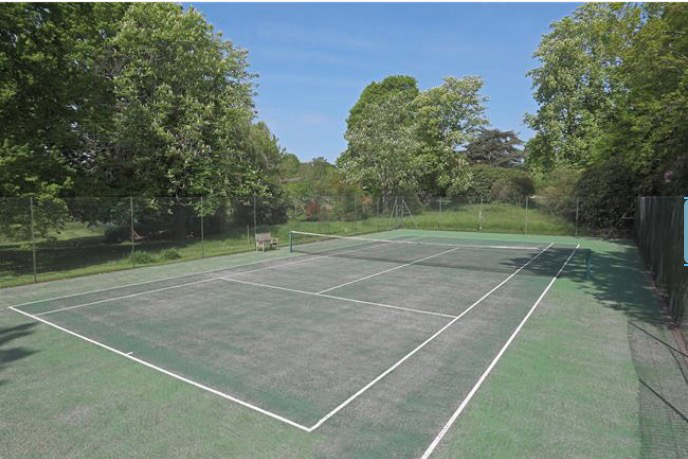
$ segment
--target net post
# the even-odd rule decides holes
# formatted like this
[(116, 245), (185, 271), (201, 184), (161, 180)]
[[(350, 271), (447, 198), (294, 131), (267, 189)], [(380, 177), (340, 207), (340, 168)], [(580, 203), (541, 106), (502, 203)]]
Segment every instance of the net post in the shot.
[(525, 201), (525, 219), (524, 234), (527, 234), (528, 232), (528, 214), (529, 198), (530, 197), (526, 196)]
[(201, 196), (200, 199), (200, 220), (201, 242), (201, 257), (204, 258), (204, 220), (203, 216), (204, 212), (203, 201), (203, 196)]
[(289, 238), (288, 236), (289, 242), (289, 252), (292, 253), (293, 253), (293, 231), (290, 231), (289, 234)]
[(130, 206), (130, 221), (131, 251), (131, 255), (132, 267), (135, 267), (134, 248), (134, 220), (133, 201), (133, 197), (129, 196)]
[(34, 218), (34, 214), (33, 197), (29, 197), (30, 211), (30, 229), (31, 233), (32, 255), (32, 263), (34, 283), (38, 282), (37, 281), (37, 277), (36, 254), (35, 239)]

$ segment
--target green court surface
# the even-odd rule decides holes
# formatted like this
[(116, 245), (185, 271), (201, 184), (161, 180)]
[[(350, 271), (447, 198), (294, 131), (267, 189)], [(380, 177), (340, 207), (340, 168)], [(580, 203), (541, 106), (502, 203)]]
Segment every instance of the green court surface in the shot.
[(294, 234), (293, 249), (188, 262), (1, 290), (0, 319), (0, 397), (4, 411), (0, 421), (0, 448), (12, 457), (68, 456), (73, 457), (131, 456), (136, 457), (545, 457), (568, 455), (583, 457), (680, 457), (688, 450), (682, 414), (688, 412), (688, 402), (679, 383), (686, 361), (663, 319), (634, 247), (625, 243), (549, 236), (525, 236), (401, 230), (355, 239)]

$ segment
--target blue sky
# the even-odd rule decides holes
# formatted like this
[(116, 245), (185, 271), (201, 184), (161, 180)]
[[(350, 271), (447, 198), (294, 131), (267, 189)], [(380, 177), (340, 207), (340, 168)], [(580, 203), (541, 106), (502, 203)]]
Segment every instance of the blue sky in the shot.
[(256, 101), (259, 119), (265, 121), (284, 147), (304, 161), (321, 155), (332, 161), (345, 149), (345, 121), (349, 111), (366, 85), (390, 75), (403, 74), (415, 77), (421, 90), (440, 85), (444, 76), (478, 75), (484, 79), (483, 95), (488, 97), (487, 114), (493, 127), (520, 132), (524, 141), (533, 135), (522, 123), (524, 113), (536, 111), (530, 79), (524, 74), (538, 64), (531, 56), (551, 23), (571, 13), (577, 5), (572, 3), (320, 3), (192, 3), (225, 38), (248, 51), (252, 71), (259, 74)]

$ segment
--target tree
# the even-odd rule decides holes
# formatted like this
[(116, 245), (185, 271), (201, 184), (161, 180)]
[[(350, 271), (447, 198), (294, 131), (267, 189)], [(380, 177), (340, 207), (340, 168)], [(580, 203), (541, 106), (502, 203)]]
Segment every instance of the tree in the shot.
[(181, 196), (211, 194), (243, 193), (256, 185), (246, 183), (255, 181), (259, 160), (249, 155), (253, 118), (251, 75), (247, 72), (246, 53), (220, 38), (195, 10), (184, 11), (180, 6), (169, 4), (144, 5), (138, 3), (127, 10), (119, 32), (107, 44), (107, 50), (99, 66), (101, 74), (110, 81), (113, 102), (107, 124), (93, 124), (83, 127), (91, 148), (87, 158), (88, 168), (101, 188), (100, 192), (120, 195)]
[(101, 77), (107, 80), (111, 102), (109, 116), (94, 119), (80, 127), (88, 146), (82, 162), (99, 195), (169, 196), (176, 198), (173, 205), (177, 238), (184, 237), (187, 207), (183, 205), (183, 197), (205, 195), (210, 198), (260, 193), (266, 189), (260, 178), (265, 174), (266, 161), (260, 155), (267, 152), (262, 146), (273, 142), (263, 126), (252, 126), (253, 115), (251, 75), (247, 70), (246, 53), (221, 38), (195, 9), (184, 11), (181, 6), (170, 4), (134, 4), (126, 11), (117, 34), (107, 41), (97, 68)]
[(499, 167), (514, 167), (521, 166), (524, 161), (524, 152), (518, 146), (524, 144), (513, 131), (502, 131), (498, 129), (483, 129), (474, 141), (467, 145), (465, 152), (468, 161), (473, 164), (484, 164)]
[(280, 168), (281, 166), (281, 171), (280, 175), (284, 180), (289, 181), (298, 177), (300, 165), (300, 161), (296, 155), (292, 153), (287, 153), (283, 156)]
[(415, 189), (417, 182), (416, 178), (415, 155), (419, 146), (415, 136), (415, 126), (412, 122), (411, 102), (403, 92), (395, 95), (390, 95), (380, 102), (369, 102), (365, 108), (365, 115), (346, 131), (345, 137), (349, 144), (347, 152), (339, 158), (338, 164), (343, 170), (348, 180), (360, 183), (365, 191), (375, 195), (389, 196)]
[(351, 108), (349, 116), (347, 120), (347, 130), (353, 129), (367, 116), (366, 112), (369, 106), (376, 106), (391, 98), (399, 98), (407, 102), (411, 102), (415, 99), (419, 92), (416, 79), (410, 76), (398, 75), (386, 77), (379, 83), (373, 82), (366, 86), (355, 105)]
[(616, 73), (620, 54), (628, 42), (628, 36), (636, 25), (635, 14), (629, 14), (636, 8), (604, 4), (586, 4), (576, 10), (573, 15), (553, 24), (550, 33), (544, 36), (535, 54), (541, 63), (540, 67), (530, 72), (535, 90), (535, 98), (540, 106), (536, 114), (526, 115), (525, 121), (537, 134), (528, 142), (529, 164), (537, 168), (548, 170), (558, 164), (569, 164), (582, 168), (604, 159), (610, 152), (604, 148), (605, 133), (619, 108), (618, 102), (623, 96), (623, 89), (620, 85)]
[(681, 193), (688, 185), (688, 130), (685, 120), (688, 115), (688, 33), (688, 5), (677, 3), (652, 4), (587, 4), (578, 8), (572, 16), (554, 24), (551, 33), (544, 37), (536, 54), (543, 64), (531, 73), (536, 90), (535, 96), (540, 106), (536, 115), (527, 115), (526, 121), (537, 133), (528, 143), (528, 164), (545, 172), (556, 165), (567, 164), (583, 169), (618, 158), (633, 169), (638, 191), (645, 193)]
[(479, 128), (485, 124), (483, 99), (479, 94), (483, 82), (478, 77), (446, 78), (441, 86), (419, 92), (415, 87), (415, 80), (409, 77), (387, 77), (382, 83), (373, 83), (367, 87), (354, 107), (348, 121), (348, 128), (345, 137), (348, 141), (347, 151), (337, 160), (349, 180), (360, 181), (366, 191), (375, 194), (401, 193), (410, 191), (431, 194), (455, 193), (464, 190), (470, 181), (470, 176), (465, 159), (459, 152), (459, 148), (474, 137)]
[(73, 192), (76, 182), (80, 179), (84, 140), (78, 128), (89, 118), (107, 116), (107, 107), (101, 104), (104, 93), (103, 79), (95, 75), (95, 62), (103, 48), (105, 42), (116, 34), (122, 17), (128, 8), (127, 4), (97, 3), (17, 3), (3, 5), (0, 9), (0, 120), (0, 196), (14, 196), (31, 195), (48, 197)]
[(641, 8), (625, 9), (627, 17), (633, 13), (638, 17), (635, 22), (641, 24), (631, 36), (630, 44), (621, 55), (618, 76), (625, 88), (624, 98), (614, 125), (608, 135), (609, 148), (620, 154), (634, 171), (646, 177), (640, 186), (643, 193), (684, 194), (688, 184), (688, 75), (688, 5), (680, 3), (643, 4)]
[(461, 147), (472, 140), (487, 122), (484, 116), (484, 103), (486, 99), (479, 94), (483, 83), (479, 77), (468, 77), (460, 78), (447, 77), (440, 86), (421, 92), (414, 101), (413, 107), (415, 112), (416, 135), (420, 145), (420, 151), (416, 162), (419, 169), (419, 187), (421, 191), (433, 195), (455, 194), (465, 190), (470, 182), (470, 172), (463, 154), (459, 153)]

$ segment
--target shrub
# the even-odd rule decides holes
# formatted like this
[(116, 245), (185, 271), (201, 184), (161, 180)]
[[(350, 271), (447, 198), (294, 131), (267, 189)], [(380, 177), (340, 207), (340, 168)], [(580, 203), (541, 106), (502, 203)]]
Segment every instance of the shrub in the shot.
[(111, 222), (107, 222), (104, 226), (104, 234), (106, 242), (111, 243), (118, 243), (127, 240), (131, 239), (130, 227), (128, 225), (127, 227)]
[(529, 175), (525, 170), (517, 168), (503, 168), (486, 165), (472, 165), (471, 170), (473, 176), (471, 185), (467, 191), (468, 196), (474, 199), (493, 200), (497, 200), (509, 202), (522, 202), (526, 196), (532, 195), (534, 191), (534, 186), (533, 181)]
[(621, 158), (613, 158), (603, 163), (588, 168), (581, 176), (576, 185), (576, 194), (581, 197), (580, 206), (580, 221), (591, 228), (601, 230), (608, 234), (623, 232), (627, 232), (632, 225), (634, 206), (635, 184), (639, 182), (637, 176), (624, 162)]
[(560, 165), (551, 170), (547, 175), (546, 179), (542, 180), (537, 190), (537, 194), (539, 198), (536, 203), (541, 209), (551, 213), (556, 214), (571, 220), (575, 219), (575, 215), (578, 195), (577, 184), (581, 176), (581, 172), (577, 169), (571, 166), (565, 165)]
[(160, 255), (161, 259), (166, 260), (173, 260), (182, 258), (182, 256), (177, 249), (167, 249), (163, 251), (162, 251)]
[(155, 258), (148, 252), (135, 252), (130, 256), (130, 261), (137, 265), (155, 263)]
[(320, 206), (317, 200), (309, 200), (306, 206), (306, 220), (311, 221), (315, 221), (319, 220), (320, 214)]

